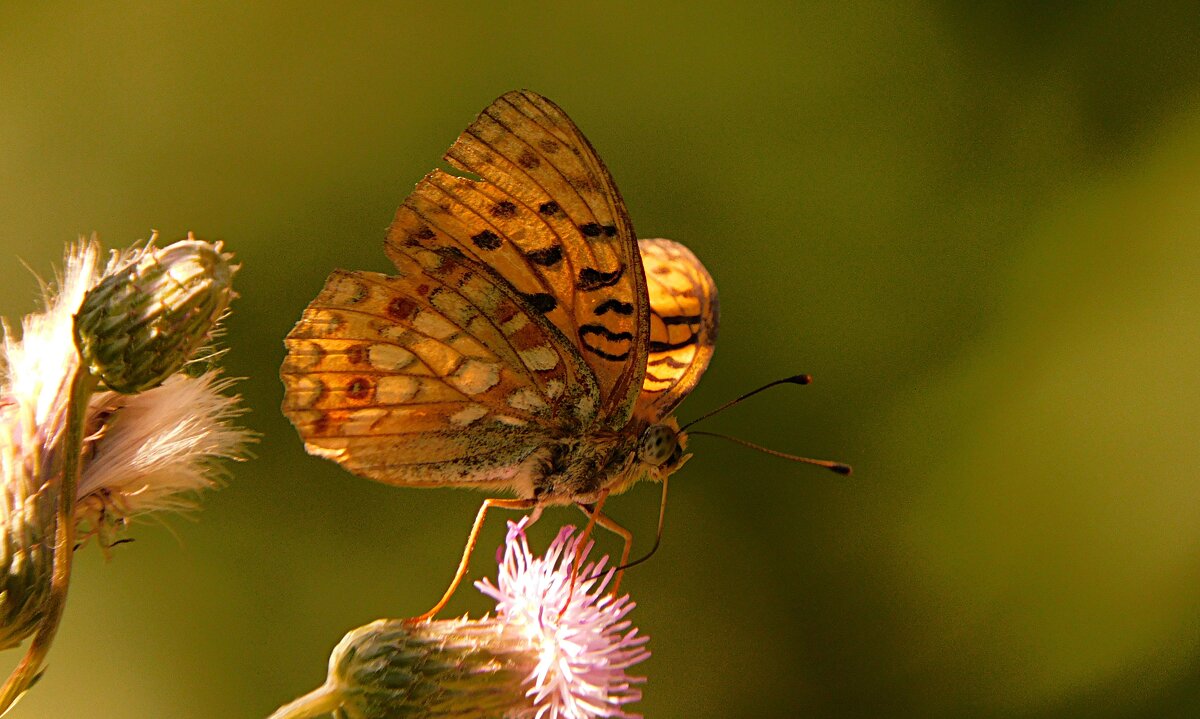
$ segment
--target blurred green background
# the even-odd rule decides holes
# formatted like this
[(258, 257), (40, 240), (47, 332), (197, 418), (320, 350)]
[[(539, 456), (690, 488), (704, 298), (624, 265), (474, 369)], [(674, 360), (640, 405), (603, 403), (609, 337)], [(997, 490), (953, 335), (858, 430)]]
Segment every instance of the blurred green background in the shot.
[[(470, 492), (382, 487), (307, 455), (279, 410), (281, 340), (334, 267), (388, 271), (381, 243), (396, 206), (480, 109), (508, 88), (530, 87), (562, 104), (587, 134), (615, 175), (641, 236), (667, 236), (689, 244), (717, 277), (723, 312), (719, 349), (704, 381), (680, 412), (685, 420), (761, 382), (804, 370), (817, 376), (812, 388), (783, 388), (714, 419), (708, 427), (795, 452), (854, 463), (848, 481), (701, 437), (673, 486), (663, 550), (625, 579), (653, 651), (641, 710), (649, 717), (1190, 717), (1200, 715), (1200, 50), (1200, 11), (1194, 3), (1076, 3), (738, 4), (382, 3), (361, 5), (127, 2), (0, 3), (0, 258), (0, 312), (11, 319), (36, 308), (33, 271), (49, 277), (68, 241), (95, 230), (111, 248), (158, 231), (224, 240), (243, 262), (226, 358), (263, 436), (256, 453), (192, 518), (143, 523), (107, 564), (93, 545), (81, 553), (66, 617), (44, 678), (11, 717), (260, 717), (323, 681), (328, 651), (350, 627), (425, 610), (444, 589), (481, 496)], [(606, 507), (648, 547), (657, 511), (657, 487), (641, 486)], [(472, 576), (489, 574), (504, 522), (489, 525)], [(558, 509), (539, 523), (541, 541), (580, 514)], [(450, 612), (481, 612), (489, 605), (467, 586)]]

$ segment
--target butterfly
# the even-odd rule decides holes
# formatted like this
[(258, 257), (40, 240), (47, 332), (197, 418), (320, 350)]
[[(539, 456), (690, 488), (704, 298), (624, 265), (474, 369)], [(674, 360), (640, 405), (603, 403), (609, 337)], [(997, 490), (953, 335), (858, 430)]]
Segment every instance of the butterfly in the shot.
[(398, 209), (384, 245), (397, 274), (336, 270), (285, 340), (283, 411), (296, 427), (309, 453), (334, 460), (355, 474), (399, 486), (458, 486), (516, 495), (485, 500), (473, 526), (458, 573), (439, 604), (416, 620), (431, 617), (445, 604), (462, 577), (488, 508), (539, 509), (547, 505), (578, 504), (596, 522), (624, 538), (623, 565), (628, 560), (631, 534), (601, 512), (605, 499), (644, 479), (663, 482), (688, 460), (686, 436), (671, 413), (698, 383), (713, 355), (718, 327), (717, 291), (712, 277), (689, 249), (668, 239), (638, 240), (618, 189), (596, 151), (562, 109), (533, 91), (508, 92), (486, 107), (443, 156), (462, 176), (438, 169), (426, 175)]

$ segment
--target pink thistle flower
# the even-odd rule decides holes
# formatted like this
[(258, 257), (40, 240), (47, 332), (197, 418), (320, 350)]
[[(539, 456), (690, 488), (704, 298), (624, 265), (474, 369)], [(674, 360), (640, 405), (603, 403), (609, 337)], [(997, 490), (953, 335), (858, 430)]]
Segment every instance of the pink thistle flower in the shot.
[[(481, 592), (497, 601), (496, 620), (521, 629), (532, 646), (537, 646), (538, 664), (526, 679), (530, 686), (525, 695), (533, 698), (533, 710), (520, 716), (555, 719), (589, 719), (593, 717), (632, 718), (621, 707), (641, 699), (641, 691), (634, 686), (645, 681), (644, 677), (630, 677), (625, 671), (650, 656), (645, 647), (648, 638), (640, 635), (625, 617), (635, 606), (628, 595), (617, 598), (603, 592), (615, 575), (616, 568), (603, 569), (608, 556), (595, 563), (582, 564), (594, 545), (590, 542), (580, 551), (581, 537), (574, 537), (575, 526), (564, 526), (543, 557), (533, 557), (524, 532), (529, 517), (510, 524), (495, 585), (486, 579), (475, 583)], [(577, 562), (581, 564), (576, 575), (572, 573)]]
[(626, 617), (635, 605), (627, 595), (619, 598), (605, 592), (615, 574), (605, 557), (594, 563), (584, 563), (593, 544), (583, 546), (573, 527), (564, 527), (542, 558), (532, 555), (524, 531), (530, 520), (511, 523), (505, 545), (496, 553), (500, 566), (496, 583), (483, 579), (475, 585), (497, 603), (495, 614), (476, 619), (462, 618), (436, 621), (380, 620), (349, 632), (332, 652), (326, 684), (276, 711), (270, 719), (303, 719), (331, 714), (359, 719), (385, 719), (410, 715), (432, 719), (598, 719), (641, 719), (623, 708), (641, 698), (639, 686), (646, 678), (630, 676), (626, 671), (649, 656), (646, 639)]

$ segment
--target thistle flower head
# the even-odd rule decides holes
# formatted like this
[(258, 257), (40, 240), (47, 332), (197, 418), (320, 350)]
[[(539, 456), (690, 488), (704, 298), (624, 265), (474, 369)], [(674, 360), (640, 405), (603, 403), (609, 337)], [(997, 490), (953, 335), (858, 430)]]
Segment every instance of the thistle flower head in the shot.
[(223, 316), (233, 296), (231, 281), (236, 268), (218, 244), (197, 241), (189, 234), (188, 240), (176, 242), (164, 248), (155, 248), (152, 241), (122, 266), (108, 273), (85, 295), (75, 320), (76, 343), (91, 373), (102, 380), (110, 390), (128, 394), (155, 388), (192, 358), (195, 350), (207, 342), (217, 321)]
[(642, 678), (628, 676), (627, 670), (650, 655), (642, 637), (625, 617), (634, 606), (627, 596), (617, 598), (603, 592), (615, 573), (613, 569), (603, 570), (607, 558), (577, 568), (592, 546), (581, 547), (572, 527), (564, 527), (543, 558), (532, 556), (524, 532), (528, 520), (509, 524), (508, 538), (497, 558), (501, 565), (496, 583), (484, 580), (475, 586), (497, 601), (496, 613), (482, 618), (427, 621), (381, 620), (349, 632), (332, 653), (326, 685), (277, 711), (270, 719), (299, 719), (332, 713), (348, 719), (396, 719), (402, 717), (474, 719), (502, 717), (509, 719), (589, 719), (607, 717), (633, 719), (623, 707), (640, 699)]
[(572, 569), (590, 553), (592, 542), (580, 549), (581, 537), (574, 537), (575, 527), (563, 527), (544, 557), (533, 557), (524, 532), (525, 519), (518, 523), (511, 522), (496, 584), (483, 579), (475, 586), (497, 601), (496, 620), (520, 628), (538, 655), (537, 665), (527, 678), (526, 695), (533, 700), (533, 711), (526, 716), (577, 719), (593, 717), (629, 717), (621, 706), (639, 700), (642, 693), (632, 685), (645, 680), (627, 676), (626, 670), (650, 655), (644, 647), (646, 641), (625, 617), (635, 606), (627, 595), (617, 599), (603, 591), (615, 574), (615, 568), (604, 569), (607, 558), (580, 566), (576, 577)]

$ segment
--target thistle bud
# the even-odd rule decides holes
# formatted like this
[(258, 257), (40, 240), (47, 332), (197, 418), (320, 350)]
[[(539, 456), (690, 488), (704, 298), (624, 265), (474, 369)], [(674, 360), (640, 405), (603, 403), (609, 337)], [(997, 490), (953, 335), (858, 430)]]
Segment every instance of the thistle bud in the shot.
[(537, 664), (520, 632), (495, 622), (481, 623), (463, 619), (412, 624), (398, 620), (380, 620), (348, 633), (332, 654), (328, 684), (340, 695), (339, 708), (348, 719), (382, 719), (386, 717), (501, 717), (526, 704), (522, 682)]
[(205, 342), (232, 299), (231, 279), (236, 268), (230, 264), (231, 256), (221, 252), (220, 246), (196, 240), (190, 237), (161, 249), (148, 247), (128, 262), (106, 274), (97, 285), (88, 292), (75, 318), (75, 341), (85, 366), (111, 390), (123, 393), (140, 392), (160, 385), (166, 378), (178, 371)]

